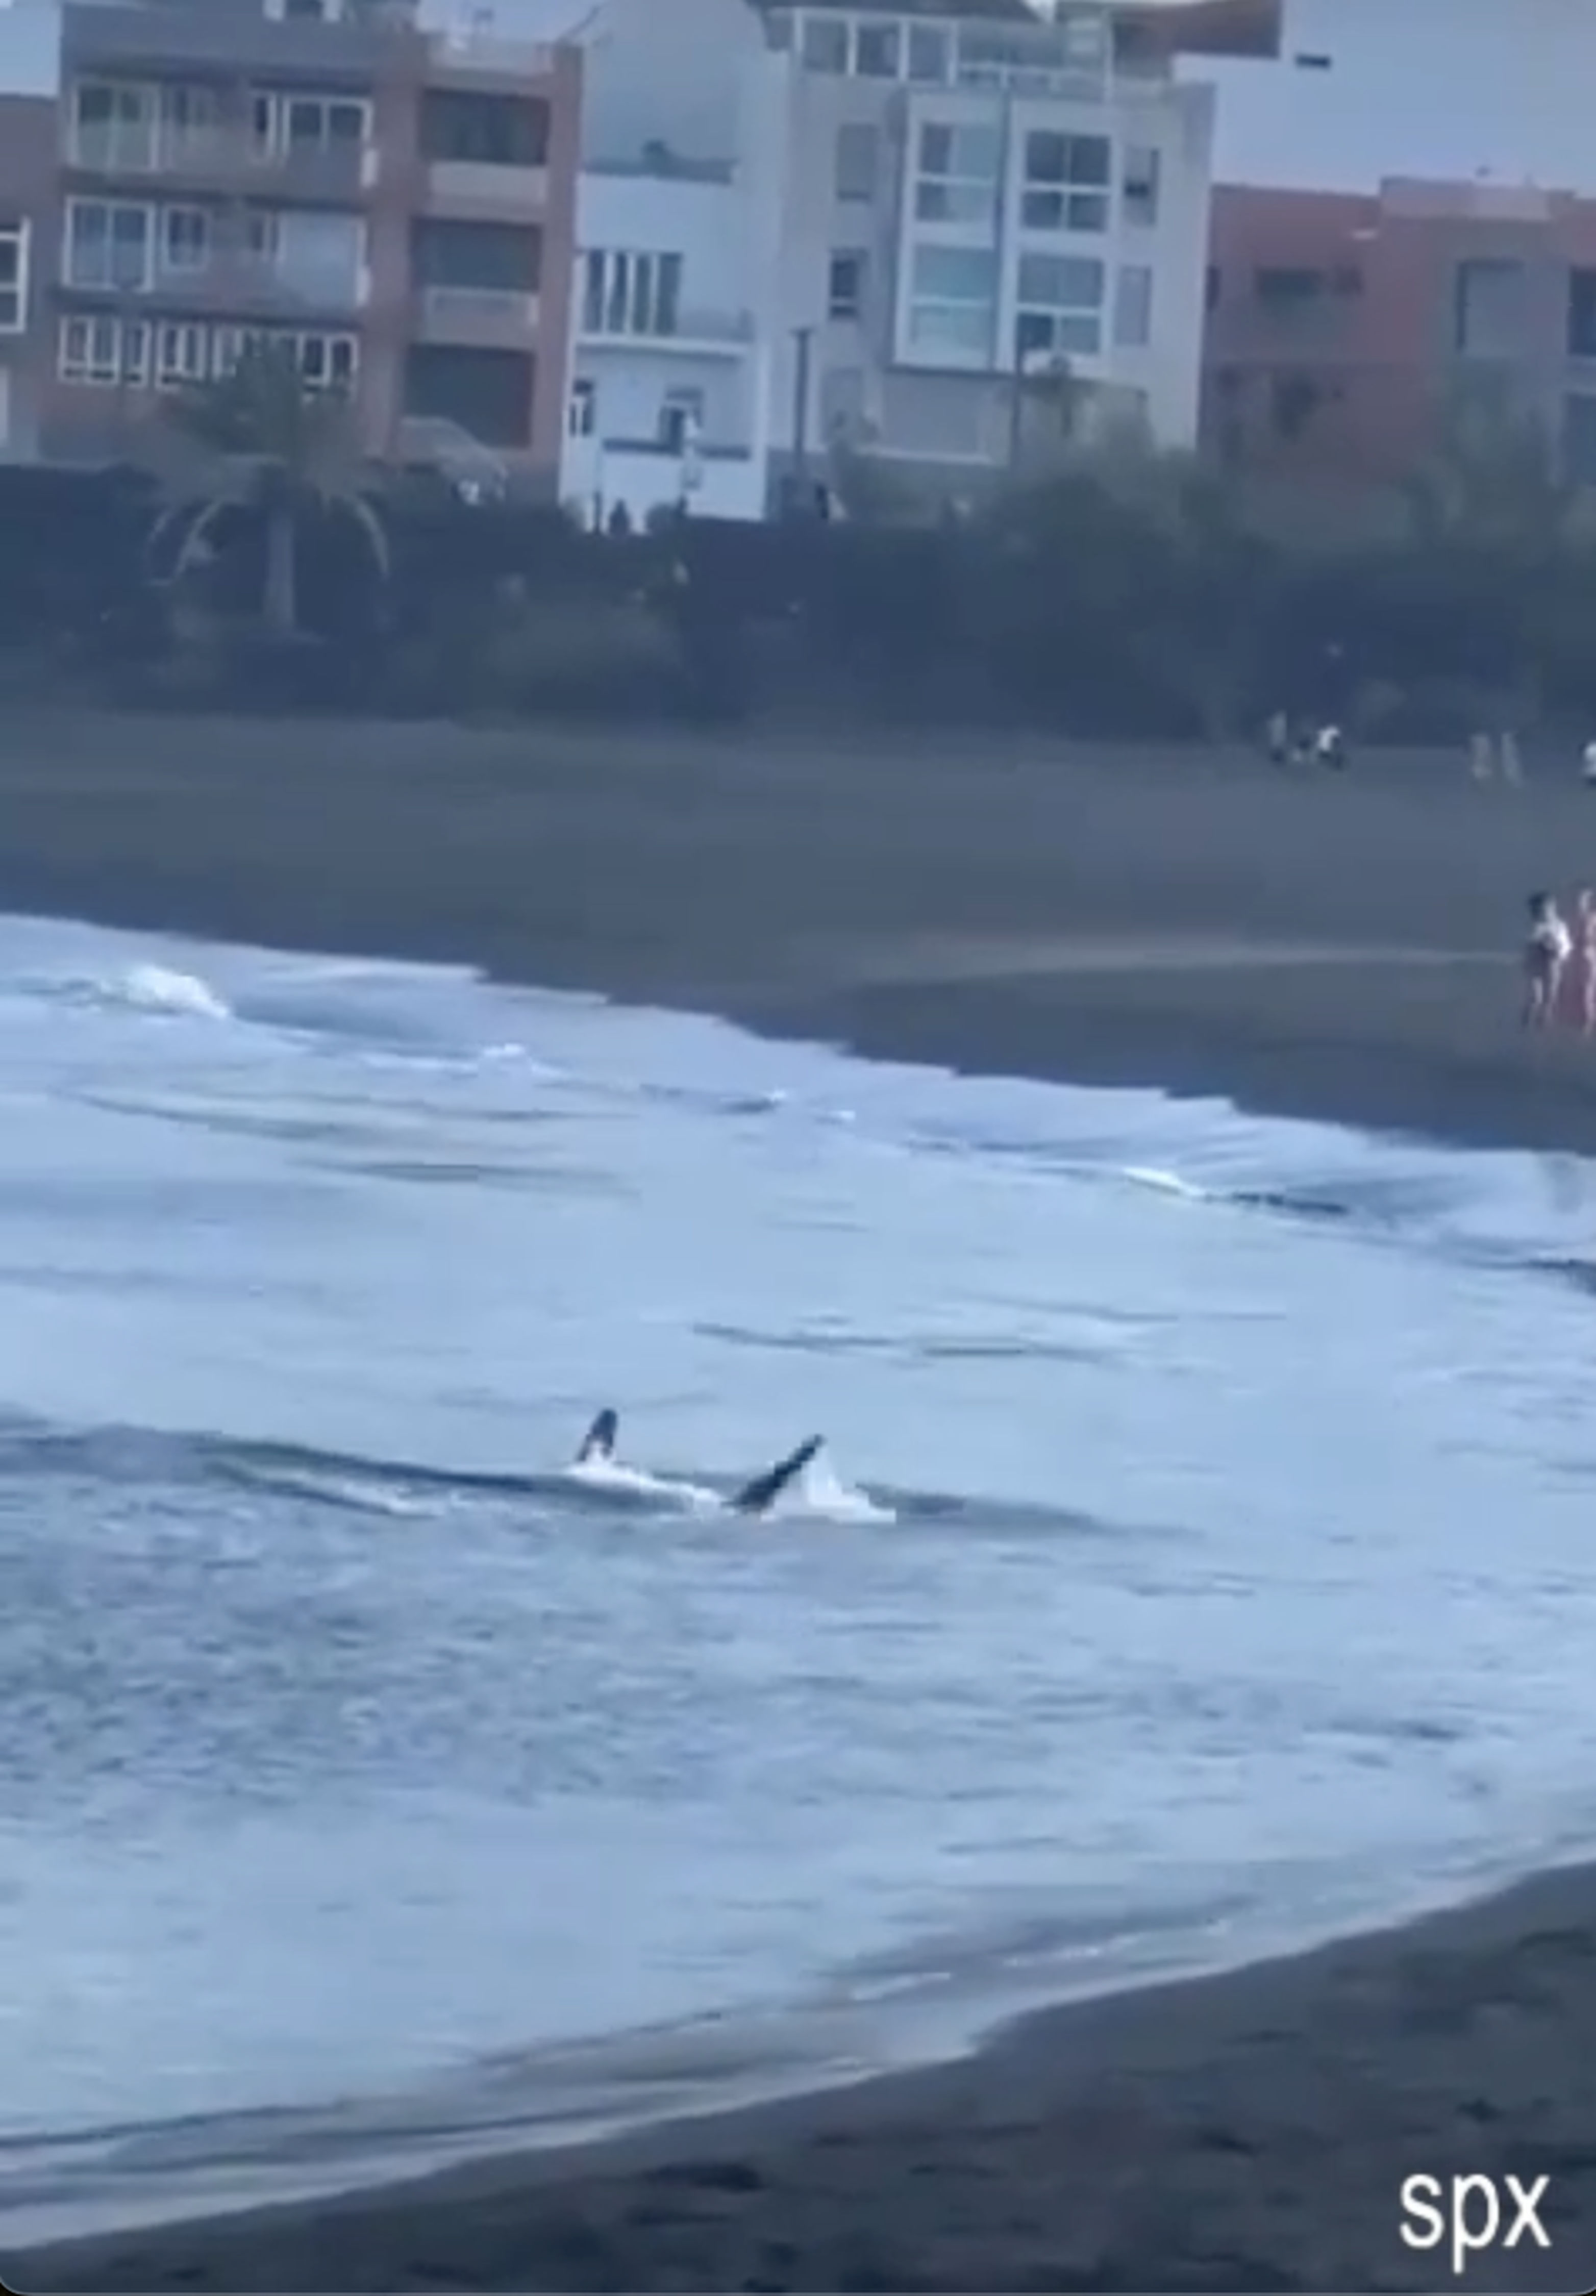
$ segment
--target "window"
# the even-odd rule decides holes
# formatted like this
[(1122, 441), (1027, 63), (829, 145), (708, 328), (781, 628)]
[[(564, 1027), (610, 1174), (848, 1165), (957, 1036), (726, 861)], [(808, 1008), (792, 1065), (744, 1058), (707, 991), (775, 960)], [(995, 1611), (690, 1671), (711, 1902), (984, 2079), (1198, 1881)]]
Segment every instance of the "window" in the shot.
[(207, 86), (181, 83), (163, 85), (159, 91), (160, 144), (161, 158), (168, 163), (195, 156), (204, 146), (219, 123), (216, 93)]
[(1034, 130), (1027, 135), (1025, 152), (1025, 184), (1022, 195), (1022, 221), (1027, 229), (1097, 233), (1108, 229), (1110, 144), (1106, 137), (1068, 135), (1051, 130)]
[(149, 285), (151, 262), (153, 210), (146, 205), (76, 200), (68, 202), (66, 283), (77, 287), (143, 290)]
[(249, 212), (246, 223), (246, 244), (251, 258), (264, 265), (274, 266), (280, 257), (282, 235), (282, 218), (276, 211), (253, 208)]
[(828, 316), (834, 319), (854, 320), (861, 317), (866, 258), (862, 251), (839, 250), (831, 255), (828, 291)]
[(914, 213), (920, 221), (979, 224), (988, 223), (994, 215), (1001, 158), (1001, 139), (995, 128), (927, 121), (921, 126)]
[(1123, 160), (1121, 184), (1124, 218), (1128, 226), (1152, 227), (1158, 220), (1160, 176), (1160, 154), (1157, 146), (1128, 146)]
[(858, 23), (855, 29), (855, 70), (858, 76), (893, 79), (899, 78), (901, 60), (901, 27), (896, 21), (876, 23), (866, 21)]
[(422, 98), (420, 129), (421, 155), (426, 161), (536, 168), (547, 164), (551, 119), (550, 106), (542, 98), (493, 94), (464, 90), (427, 89)]
[(1150, 266), (1123, 266), (1118, 272), (1116, 292), (1114, 335), (1116, 345), (1125, 348), (1144, 348), (1150, 343), (1154, 274)]
[(155, 329), (156, 344), (155, 381), (158, 389), (184, 389), (209, 379), (209, 348), (208, 329), (194, 323), (167, 323)]
[(1315, 269), (1300, 267), (1266, 266), (1256, 270), (1254, 282), (1256, 299), (1280, 310), (1302, 308), (1316, 300), (1325, 286), (1325, 275)]
[(949, 78), (950, 58), (950, 35), (941, 27), (911, 23), (908, 27), (907, 69), (910, 80), (921, 85), (945, 85)]
[(25, 220), (0, 221), (0, 334), (21, 332), (27, 325), (29, 227)]
[(567, 425), (569, 434), (576, 439), (593, 436), (596, 427), (597, 399), (595, 384), (589, 379), (578, 379), (573, 383), (568, 408)]
[(176, 206), (163, 210), (161, 219), (161, 266), (168, 272), (189, 273), (204, 269), (209, 252), (210, 218), (204, 209)]
[(257, 92), (250, 102), (251, 136), (257, 157), (265, 160), (316, 152), (358, 150), (367, 140), (370, 133), (370, 106), (360, 100), (339, 97), (291, 96)]
[(911, 275), (910, 340), (917, 349), (950, 354), (959, 365), (990, 357), (995, 314), (998, 266), (995, 251), (987, 249), (921, 245), (914, 250)]
[(848, 63), (849, 26), (847, 18), (809, 15), (803, 20), (802, 62), (808, 70), (842, 74), (847, 72)]
[(1520, 350), (1525, 332), (1526, 273), (1524, 265), (1509, 259), (1482, 258), (1459, 263), (1454, 282), (1453, 309), (1454, 348), (1464, 355), (1511, 357)]
[(661, 405), (659, 430), (659, 441), (671, 452), (681, 455), (697, 439), (703, 428), (705, 408), (703, 391), (693, 388), (678, 388), (667, 391)]
[(92, 167), (122, 167), (142, 170), (153, 165), (156, 154), (156, 92), (152, 86), (134, 83), (81, 82), (73, 90), (70, 145), (73, 160)]
[(108, 317), (71, 317), (61, 320), (58, 342), (58, 374), (64, 382), (114, 384), (121, 378), (120, 352), (121, 336), (119, 320)]
[(301, 381), (307, 389), (347, 391), (353, 386), (356, 372), (357, 352), (356, 339), (351, 335), (300, 333), (291, 337)]
[(874, 200), (878, 186), (880, 148), (878, 129), (872, 124), (850, 123), (839, 127), (835, 150), (835, 193), (839, 200)]
[(677, 253), (638, 253), (617, 250), (591, 250), (585, 258), (583, 327), (589, 333), (660, 338), (675, 336), (679, 332), (683, 258)]
[(1017, 351), (1021, 363), (1036, 354), (1098, 354), (1101, 347), (1101, 315), (1107, 290), (1107, 267), (1096, 258), (1027, 252), (1019, 258), (1018, 283)]

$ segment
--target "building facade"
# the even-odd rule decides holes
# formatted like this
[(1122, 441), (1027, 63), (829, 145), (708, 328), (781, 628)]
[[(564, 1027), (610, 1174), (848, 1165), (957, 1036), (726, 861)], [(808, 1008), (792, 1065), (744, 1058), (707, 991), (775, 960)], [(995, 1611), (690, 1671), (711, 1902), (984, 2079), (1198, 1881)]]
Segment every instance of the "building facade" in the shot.
[(774, 359), (775, 405), (785, 416), (784, 463), (801, 472), (837, 441), (903, 469), (978, 480), (1017, 458), (1048, 371), (1068, 368), (1071, 398), (1097, 414), (1132, 420), (1160, 446), (1187, 446), (1197, 439), (1214, 119), (1213, 91), (1200, 77), (1179, 78), (1174, 62), (1187, 33), (1208, 46), (1269, 46), (1270, 7), (1063, 4), (1044, 22), (1017, 0), (943, 7), (905, 3), (894, 11), (813, 5), (767, 10), (773, 39), (799, 63), (791, 136), (793, 187), (784, 253), (786, 329)]
[(565, 498), (588, 523), (602, 523), (621, 506), (634, 525), (678, 504), (704, 515), (757, 520), (768, 509), (773, 345), (781, 332), (781, 254), (788, 186), (790, 61), (773, 53), (748, 0), (677, 0), (668, 14), (653, 0), (607, 0), (585, 28), (585, 86), (573, 317), (574, 359), (562, 481)]
[(51, 178), (34, 201), (49, 219), (30, 250), (37, 390), (35, 449), (51, 458), (102, 460), (126, 453), (161, 393), (192, 388), (226, 373), (246, 342), (265, 338), (291, 345), (307, 386), (348, 393), (368, 454), (557, 486), (566, 384), (580, 91), (580, 53), (547, 45), (427, 34), (403, 6), (327, 0), (147, 0), (147, 4), (77, 5), (62, 10)]
[(1203, 412), (1206, 445), (1226, 465), (1335, 485), (1396, 483), (1422, 463), (1469, 408), (1490, 421), (1534, 420), (1570, 481), (1596, 485), (1596, 198), (1486, 183), (1390, 180), (1371, 193), (1220, 188), (1215, 201)]
[(50, 377), (44, 278), (58, 226), (56, 150), (61, 50), (60, 11), (37, 0), (37, 4), (0, 6), (0, 460), (32, 460), (37, 454), (40, 410)]

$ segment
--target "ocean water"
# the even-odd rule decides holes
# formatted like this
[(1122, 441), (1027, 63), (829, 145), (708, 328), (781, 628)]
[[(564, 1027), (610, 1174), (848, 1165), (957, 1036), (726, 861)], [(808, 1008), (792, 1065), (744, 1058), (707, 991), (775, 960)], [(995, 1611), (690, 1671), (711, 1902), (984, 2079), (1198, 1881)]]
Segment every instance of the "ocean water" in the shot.
[[(959, 2046), (1017, 2005), (1229, 1961), (1463, 1893), (1596, 1844), (1596, 1429), (1590, 1408), (1596, 1172), (1578, 1160), (1452, 1152), (1132, 1095), (967, 1079), (750, 1039), (719, 1023), (491, 987), (459, 972), (200, 947), (14, 920), (0, 934), (0, 2239), (228, 2204), (856, 2074)], [(818, 1469), (770, 1521), (736, 1518), (716, 1497), (813, 1429), (830, 1438)], [(583, 1480), (568, 1463), (600, 1404), (619, 1409), (625, 1474)]]

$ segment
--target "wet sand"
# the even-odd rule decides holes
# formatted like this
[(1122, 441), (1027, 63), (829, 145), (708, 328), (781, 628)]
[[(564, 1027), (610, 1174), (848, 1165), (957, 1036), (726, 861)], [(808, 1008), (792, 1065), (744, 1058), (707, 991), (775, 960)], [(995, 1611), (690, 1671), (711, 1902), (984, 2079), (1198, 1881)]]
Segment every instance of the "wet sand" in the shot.
[[(1596, 1048), (1523, 1037), (1511, 955), (1527, 890), (1596, 873), (1596, 803), (1576, 788), (1476, 791), (1453, 759), (1383, 758), (1347, 782), (1281, 783), (1251, 759), (941, 742), (834, 742), (121, 721), (58, 716), (0, 724), (0, 905), (198, 935), (473, 962), (512, 977), (720, 1011), (761, 1026), (973, 1069), (1232, 1095), (1263, 1109), (1578, 1152), (1596, 1151)], [(1596, 2273), (1596, 1874), (1549, 1875), (1491, 1904), (1287, 1963), (1029, 2019), (967, 2062), (557, 2157), (494, 2161), (422, 2185), (0, 2260), (20, 2289), (1314, 2290), (1586, 2288)], [(1398, 2238), (1405, 2176), (1549, 2175), (1548, 2251), (1526, 2238), (1462, 2275)]]
[[(571, 2152), (492, 2160), (410, 2185), (0, 2258), (5, 2282), (21, 2291), (950, 2291), (1585, 2290), (1596, 2277), (1596, 1872), (1583, 1869), (1546, 1876), (1482, 1906), (1234, 1974), (1043, 2013), (1022, 2021), (970, 2060), (795, 2103), (757, 2109)], [(1404, 2244), (1401, 2186), (1411, 2175), (1550, 2178), (1536, 2211), (1549, 2247), (1528, 2231), (1451, 2271), (1451, 2255)]]
[(1517, 791), (1473, 788), (1456, 759), (1380, 755), (1347, 778), (1282, 778), (1252, 758), (997, 742), (711, 737), (56, 716), (0, 720), (0, 906), (267, 943), (458, 959), (521, 979), (721, 1011), (761, 1027), (964, 1068), (1230, 1095), (1264, 1110), (1539, 1147), (1596, 1151), (1596, 1047), (1519, 1030), (1514, 958), (1527, 890), (1596, 873), (1596, 799), (1571, 780)]

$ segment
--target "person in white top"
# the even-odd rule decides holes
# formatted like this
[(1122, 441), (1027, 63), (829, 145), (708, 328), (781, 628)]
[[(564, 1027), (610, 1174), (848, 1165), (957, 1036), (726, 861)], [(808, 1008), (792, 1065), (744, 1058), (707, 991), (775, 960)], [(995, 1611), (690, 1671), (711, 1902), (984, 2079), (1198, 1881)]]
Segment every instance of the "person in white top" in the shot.
[(1555, 1013), (1563, 972), (1572, 952), (1572, 937), (1551, 894), (1539, 891), (1528, 898), (1530, 927), (1524, 955), (1526, 990), (1523, 1017), (1526, 1027), (1544, 1027)]

